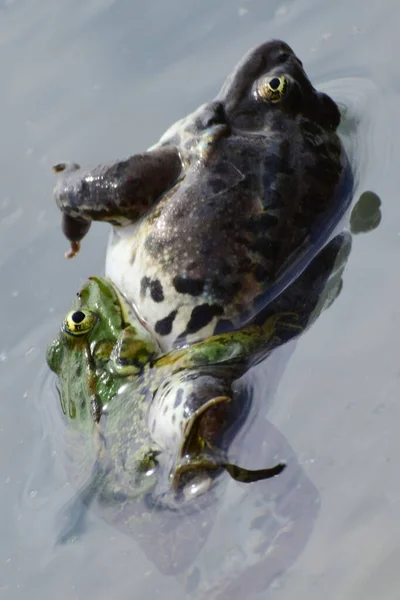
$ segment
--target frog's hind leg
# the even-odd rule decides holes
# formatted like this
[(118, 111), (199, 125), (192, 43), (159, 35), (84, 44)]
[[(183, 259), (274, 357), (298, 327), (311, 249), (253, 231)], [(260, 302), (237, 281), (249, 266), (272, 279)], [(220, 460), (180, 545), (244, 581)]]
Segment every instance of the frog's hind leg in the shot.
[(72, 542), (87, 530), (88, 511), (103, 487), (105, 474), (101, 470), (97, 464), (95, 464), (89, 479), (77, 492), (74, 496), (59, 512), (59, 518), (62, 522), (62, 527), (56, 538), (55, 545), (64, 545)]

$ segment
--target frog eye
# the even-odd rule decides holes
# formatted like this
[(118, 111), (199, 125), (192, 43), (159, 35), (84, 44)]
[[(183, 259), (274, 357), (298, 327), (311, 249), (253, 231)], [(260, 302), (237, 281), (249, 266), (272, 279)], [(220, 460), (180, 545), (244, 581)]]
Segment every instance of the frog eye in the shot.
[(87, 310), (83, 310), (79, 309), (71, 312), (67, 315), (64, 321), (62, 328), (65, 333), (74, 336), (81, 336), (87, 334), (93, 327), (97, 321), (98, 318), (96, 314), (92, 312)]
[(276, 103), (280, 102), (286, 93), (288, 88), (288, 79), (283, 75), (281, 76), (276, 76), (264, 78), (257, 82), (256, 91), (256, 96), (265, 102), (272, 103)]

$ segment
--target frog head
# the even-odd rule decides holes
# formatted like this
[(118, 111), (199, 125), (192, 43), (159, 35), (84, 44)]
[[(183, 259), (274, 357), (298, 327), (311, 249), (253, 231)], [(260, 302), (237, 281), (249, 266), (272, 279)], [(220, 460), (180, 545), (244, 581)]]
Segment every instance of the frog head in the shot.
[(92, 276), (78, 293), (71, 310), (64, 319), (59, 334), (49, 347), (47, 353), (47, 363), (59, 378), (59, 390), (62, 409), (72, 419), (92, 417), (95, 421), (99, 421), (102, 410), (115, 395), (123, 381), (122, 377), (135, 375), (142, 371), (145, 364), (160, 351), (158, 345), (109, 280)]
[(216, 100), (222, 103), (228, 123), (235, 128), (247, 131), (262, 131), (268, 129), (275, 129), (280, 121), (285, 122), (289, 119), (307, 119), (328, 130), (335, 131), (340, 121), (340, 113), (336, 104), (330, 97), (314, 88), (303, 68), (302, 62), (285, 42), (278, 40), (271, 40), (260, 45), (248, 52), (239, 63), (234, 71), (226, 80)]

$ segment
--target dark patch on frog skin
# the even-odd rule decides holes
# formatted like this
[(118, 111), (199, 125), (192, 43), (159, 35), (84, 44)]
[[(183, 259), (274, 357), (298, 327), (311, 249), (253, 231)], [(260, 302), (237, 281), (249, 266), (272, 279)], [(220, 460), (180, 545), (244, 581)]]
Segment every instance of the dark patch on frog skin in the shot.
[(201, 329), (209, 324), (215, 316), (219, 316), (223, 314), (224, 310), (221, 306), (215, 304), (211, 305), (205, 302), (204, 304), (197, 306), (192, 310), (190, 319), (188, 323), (185, 332), (181, 335), (187, 335), (195, 333)]
[[(238, 279), (236, 274), (230, 277), (228, 275), (224, 278), (213, 278), (211, 282), (210, 287), (212, 291), (213, 297), (222, 304), (228, 301), (228, 302), (232, 301), (236, 294), (241, 290), (242, 286), (241, 282)], [(248, 270), (244, 268), (243, 272), (248, 272)]]
[(154, 302), (161, 302), (164, 300), (164, 296), (163, 289), (161, 283), (158, 279), (156, 279), (151, 281), (150, 288), (151, 298), (152, 298)]
[(175, 288), (178, 293), (187, 294), (194, 296), (200, 295), (203, 291), (205, 282), (201, 279), (195, 279), (178, 275), (173, 278), (173, 284)]
[(164, 301), (164, 295), (162, 286), (161, 282), (157, 279), (152, 280), (148, 277), (144, 276), (141, 281), (141, 285), (140, 292), (141, 297), (145, 297), (147, 290), (150, 289), (150, 294), (153, 301), (158, 303)]
[(155, 326), (155, 330), (157, 334), (164, 336), (170, 334), (172, 330), (173, 323), (178, 311), (177, 310), (173, 310), (167, 317), (156, 322)]
[(173, 406), (173, 409), (176, 409), (181, 404), (183, 397), (183, 389), (181, 388), (180, 387), (177, 391), (175, 399)]

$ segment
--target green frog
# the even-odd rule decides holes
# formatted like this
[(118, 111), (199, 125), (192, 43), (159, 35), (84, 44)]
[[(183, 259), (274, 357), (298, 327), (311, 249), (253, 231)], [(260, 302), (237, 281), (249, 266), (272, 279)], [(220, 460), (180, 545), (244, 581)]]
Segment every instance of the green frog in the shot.
[(55, 188), (56, 201), (63, 214), (63, 230), (72, 243), (71, 256), (76, 253), (93, 220), (108, 222), (113, 226), (106, 259), (106, 274), (135, 309), (164, 352), (245, 327), (289, 285), (298, 277), (329, 238), (351, 202), (353, 182), (349, 161), (336, 131), (340, 121), (340, 111), (331, 97), (313, 88), (300, 60), (285, 42), (273, 40), (251, 49), (228, 78), (216, 98), (172, 126), (151, 149), (124, 160), (101, 165), (84, 172), (76, 163), (60, 163), (53, 168), (60, 175)]

